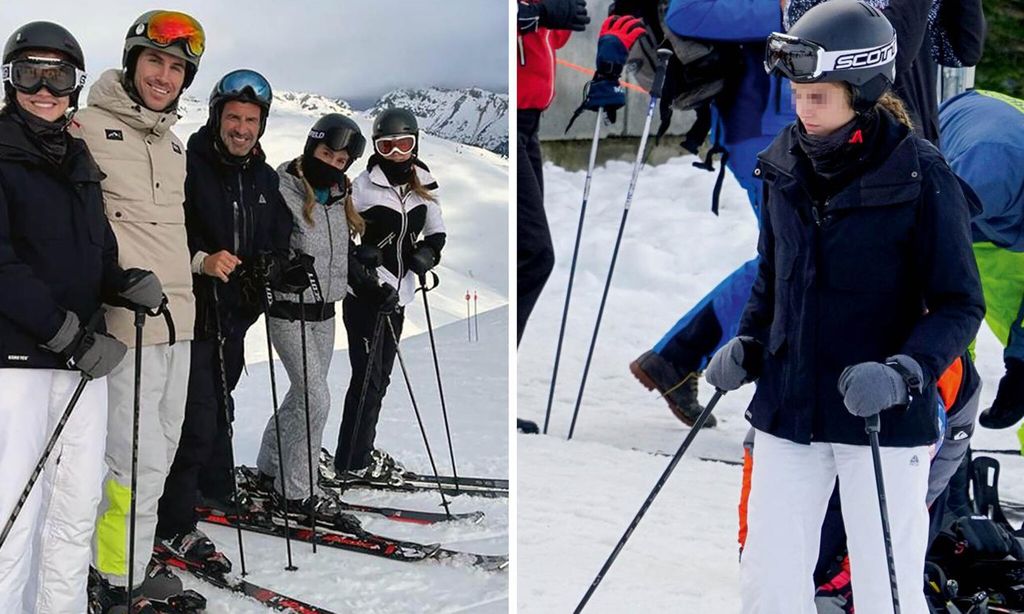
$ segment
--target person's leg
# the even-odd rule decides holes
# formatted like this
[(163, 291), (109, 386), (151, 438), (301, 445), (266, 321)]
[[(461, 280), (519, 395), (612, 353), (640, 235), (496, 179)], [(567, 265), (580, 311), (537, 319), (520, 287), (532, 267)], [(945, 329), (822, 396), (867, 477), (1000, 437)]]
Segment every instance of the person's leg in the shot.
[[(48, 428), (48, 408), (51, 403), (60, 401), (53, 388), (55, 371), (38, 369), (0, 369), (0, 448), (0, 463), (6, 476), (0, 489), (0, 523), (6, 523), (36, 465), (50, 435)], [(45, 484), (45, 476), (40, 476), (40, 480), (34, 486), (0, 552), (0, 612), (13, 612), (32, 611), (35, 605), (35, 594), (25, 594), (30, 582), (36, 586), (35, 551), (41, 530)], [(91, 385), (102, 387), (103, 381)], [(69, 399), (63, 398), (65, 406)]]
[[(212, 446), (199, 474), (199, 490), (205, 496), (224, 501), (230, 499), (233, 492), (234, 474), (231, 429), (224, 416), (224, 411), (217, 411), (217, 425)], [(228, 391), (228, 399), (231, 421), (235, 420), (235, 407), (232, 394), (237, 385), (244, 367), (244, 338), (246, 327), (242, 326), (225, 338), (224, 353)], [(219, 374), (215, 381), (215, 390), (221, 395)], [(218, 395), (214, 400), (219, 408), (223, 402)]]
[[(871, 449), (867, 446), (835, 444), (834, 448), (843, 505), (843, 516), (848, 536), (854, 603), (858, 614), (892, 614), (892, 605), (890, 584)], [(926, 500), (929, 470), (929, 454), (927, 445), (908, 448), (885, 447), (881, 449), (881, 460), (901, 610), (902, 614), (928, 614), (922, 586), (929, 522)]]
[(985, 320), (994, 334), (1004, 345), (1004, 360), (1006, 371), (999, 384), (993, 406), (981, 413), (979, 423), (986, 428), (1005, 428), (1011, 426), (1024, 416), (1024, 330), (1021, 326), (1024, 315), (1024, 253), (1013, 252), (990, 243), (980, 242), (974, 244), (973, 248), (981, 279), (986, 308)]
[(391, 330), (385, 325), (379, 368), (371, 369), (371, 376), (365, 402), (363, 417), (353, 439), (354, 451), (354, 458), (362, 458), (366, 461), (360, 466), (366, 466), (369, 462), (369, 455), (374, 449), (376, 430), (383, 401), (389, 386), (397, 352), (395, 336), (400, 339), (404, 321), (404, 310), (400, 309), (388, 316), (394, 329), (395, 337), (391, 335)]
[[(351, 375), (345, 398), (343, 416), (334, 457), (335, 469), (340, 472), (364, 466), (367, 459), (357, 457), (354, 452), (353, 434), (361, 399), (366, 371), (369, 366), (369, 351), (373, 343), (373, 337), (377, 319), (377, 310), (374, 306), (353, 296), (346, 296), (343, 303), (343, 319), (348, 339), (348, 353), (351, 369)], [(381, 334), (389, 334), (386, 328)]]
[(538, 135), (540, 111), (518, 111), (517, 159), (517, 342), (521, 339), (531, 313), (554, 266), (554, 250), (543, 201), (542, 159)]
[(748, 505), (748, 531), (740, 567), (742, 610), (743, 614), (815, 614), (813, 572), (818, 555), (821, 524), (836, 475), (830, 447), (826, 444), (801, 445), (758, 431), (756, 435), (756, 453)]
[(195, 509), (199, 485), (199, 473), (211, 455), (222, 411), (221, 407), (217, 345), (215, 340), (192, 341), (186, 404), (179, 442), (159, 502), (156, 533), (159, 538), (168, 539), (193, 529), (195, 525)]
[[(34, 612), (41, 614), (83, 612), (87, 609), (87, 578), (91, 555), (91, 545), (104, 470), (104, 443), (107, 426), (107, 387), (104, 381), (93, 381), (86, 386), (52, 453), (47, 466), (48, 502), (43, 524), (38, 579), (39, 591)], [(53, 431), (65, 410), (67, 403), (80, 380), (78, 372), (55, 372), (51, 389), (48, 432)]]

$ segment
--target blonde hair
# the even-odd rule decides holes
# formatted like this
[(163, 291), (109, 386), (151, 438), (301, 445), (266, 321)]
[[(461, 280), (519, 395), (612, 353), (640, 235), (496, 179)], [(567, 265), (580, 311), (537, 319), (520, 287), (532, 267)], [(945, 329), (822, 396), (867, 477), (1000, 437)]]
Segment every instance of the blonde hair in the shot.
[[(888, 89), (876, 102), (874, 106), (875, 110), (883, 109), (891, 115), (900, 123), (904, 125), (911, 130), (914, 129), (913, 123), (907, 110), (905, 103), (894, 93)], [(853, 86), (847, 82), (843, 82), (845, 92), (847, 96), (847, 100), (851, 107), (853, 106), (854, 94)]]
[[(365, 231), (366, 222), (356, 210), (352, 197), (352, 183), (346, 174), (344, 178), (346, 195), (343, 201), (345, 213), (351, 236), (362, 235)], [(303, 209), (303, 219), (311, 226), (315, 225), (311, 214), (317, 202), (315, 190), (305, 177), (302, 168), (303, 156), (300, 155), (294, 163), (298, 177), (302, 180), (305, 190), (305, 199)]]
[(426, 200), (433, 202), (436, 202), (436, 197), (433, 192), (425, 187), (419, 179), (418, 174), (415, 170), (415, 163), (409, 184), (410, 190)]

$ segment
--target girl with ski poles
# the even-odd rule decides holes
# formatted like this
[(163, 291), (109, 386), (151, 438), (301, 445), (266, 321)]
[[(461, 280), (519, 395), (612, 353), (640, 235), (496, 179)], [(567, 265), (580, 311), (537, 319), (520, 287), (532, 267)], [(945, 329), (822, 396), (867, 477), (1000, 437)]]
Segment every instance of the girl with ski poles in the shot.
[[(766, 199), (759, 242), (758, 275), (737, 336), (716, 353), (706, 373), (707, 381), (726, 391), (756, 379), (759, 383), (746, 415), (756, 430), (757, 451), (748, 510), (749, 530), (740, 568), (743, 612), (814, 612), (812, 574), (818, 555), (821, 522), (835, 479), (839, 477), (858, 613), (892, 612), (896, 594), (904, 612), (927, 612), (921, 585), (928, 532), (928, 446), (938, 438), (935, 382), (944, 369), (964, 351), (977, 330), (985, 309), (971, 247), (968, 204), (959, 182), (935, 148), (913, 134), (901, 103), (890, 95), (897, 45), (894, 30), (883, 14), (858, 0), (831, 0), (809, 10), (787, 34), (771, 34), (766, 50), (766, 71), (791, 79), (798, 118), (760, 155), (755, 173), (765, 181)], [(864, 419), (879, 420), (882, 466), (892, 535), (880, 530), (879, 497)], [(886, 576), (889, 538), (895, 574)]]
[[(10, 36), (3, 50), (4, 107), (0, 112), (0, 289), (0, 463), (8, 477), (0, 491), (0, 515), (6, 522), (0, 541), (0, 612), (81, 612), (86, 610), (86, 588), (96, 510), (101, 496), (106, 431), (107, 383), (91, 381), (107, 376), (125, 356), (126, 346), (105, 332), (102, 303), (126, 303), (154, 310), (162, 301), (162, 286), (151, 272), (134, 269), (125, 272), (118, 264), (117, 243), (104, 212), (100, 180), (104, 178), (84, 142), (67, 134), (86, 78), (83, 51), (71, 33), (59, 25), (42, 21), (23, 25)], [(43, 469), (41, 483), (32, 487), (39, 474), (33, 470)]]
[(416, 291), (416, 278), (423, 275), (438, 263), (446, 236), (436, 192), (437, 184), (419, 157), (419, 131), (415, 116), (407, 109), (389, 108), (379, 114), (373, 123), (373, 151), (366, 168), (354, 181), (353, 200), (356, 209), (366, 221), (366, 231), (359, 247), (362, 261), (376, 267), (374, 274), (380, 285), (369, 279), (358, 286), (350, 284), (350, 291), (344, 300), (344, 320), (348, 336), (352, 374), (346, 396), (334, 464), (340, 478), (370, 478), (400, 482), (403, 469), (388, 453), (373, 448), (381, 405), (389, 383), (404, 319), (404, 306), (412, 302)]
[[(336, 303), (344, 298), (349, 284), (360, 285), (350, 274), (358, 265), (349, 263), (353, 238), (364, 233), (366, 224), (353, 205), (352, 183), (345, 173), (364, 152), (365, 140), (357, 124), (345, 115), (333, 113), (320, 118), (310, 130), (301, 156), (279, 166), (280, 190), (295, 222), (289, 244), (306, 270), (289, 269), (285, 277), (297, 275), (307, 278), (286, 280), (294, 283), (295, 288), (308, 287), (299, 293), (277, 292), (269, 313), (273, 343), (289, 376), (290, 386), (278, 410), (286, 472), (284, 489), (280, 483), (279, 454), (272, 416), (268, 421), (257, 460), (262, 486), (277, 495), (278, 503), (282, 492), (287, 493), (292, 509), (308, 509), (311, 503), (316, 512), (333, 517), (338, 510), (336, 498), (322, 496), (310, 481), (310, 454), (314, 468), (319, 464), (320, 443), (330, 408), (330, 395), (327, 377), (334, 350)], [(308, 433), (306, 408), (308, 398)]]

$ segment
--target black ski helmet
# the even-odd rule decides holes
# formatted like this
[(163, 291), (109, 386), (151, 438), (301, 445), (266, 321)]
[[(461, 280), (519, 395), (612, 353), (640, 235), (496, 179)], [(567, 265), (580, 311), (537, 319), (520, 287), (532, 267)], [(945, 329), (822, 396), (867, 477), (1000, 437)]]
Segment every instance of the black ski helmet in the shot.
[(224, 104), (230, 101), (238, 101), (256, 104), (261, 108), (261, 115), (259, 137), (263, 135), (273, 98), (273, 92), (270, 83), (262, 74), (250, 69), (238, 69), (225, 74), (214, 86), (209, 97), (209, 120), (215, 134), (219, 135), (220, 127), (220, 118)]
[[(182, 88), (187, 89), (193, 81), (205, 48), (205, 34), (201, 25), (189, 15), (173, 11), (153, 10), (144, 13), (134, 20), (126, 35), (122, 57), (122, 64), (127, 84), (133, 84), (134, 72), (136, 61), (143, 48), (148, 48), (168, 53), (185, 61), (186, 73)], [(184, 37), (165, 44), (152, 39), (150, 33), (150, 20), (169, 18), (179, 19), (189, 24), (194, 30), (193, 36), (202, 41), (197, 48), (189, 43), (190, 38)]]
[(411, 134), (418, 137), (419, 131), (415, 115), (409, 109), (393, 107), (381, 112), (374, 120), (371, 137), (375, 140), (380, 137)]
[(860, 0), (828, 0), (807, 10), (785, 35), (774, 34), (769, 37), (765, 66), (771, 71), (773, 67), (769, 65), (773, 51), (773, 44), (788, 44), (795, 48), (806, 46), (797, 61), (816, 61), (816, 76), (794, 80), (802, 82), (846, 82), (852, 87), (855, 110), (862, 111), (871, 107), (895, 83), (896, 31), (881, 11)]
[[(56, 23), (44, 21), (36, 21), (24, 25), (17, 29), (8, 39), (4, 47), (2, 63), (7, 64), (24, 52), (32, 50), (48, 50), (60, 53), (74, 66), (84, 72), (85, 68), (84, 54), (79, 44), (75, 38), (68, 30)], [(8, 101), (13, 100), (14, 94), (13, 86), (4, 82), (5, 97)], [(70, 96), (70, 105), (77, 108), (81, 87)]]
[(330, 113), (318, 119), (309, 131), (303, 152), (303, 158), (310, 158), (316, 148), (321, 142), (334, 151), (346, 150), (349, 155), (349, 161), (343, 171), (347, 171), (351, 164), (364, 154), (366, 141), (357, 123), (347, 116), (337, 113)]

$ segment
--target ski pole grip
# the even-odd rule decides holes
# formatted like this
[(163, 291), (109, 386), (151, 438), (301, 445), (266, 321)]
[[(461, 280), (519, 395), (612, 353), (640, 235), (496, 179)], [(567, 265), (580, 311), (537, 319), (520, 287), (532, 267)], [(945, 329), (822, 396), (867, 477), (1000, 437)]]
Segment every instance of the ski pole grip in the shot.
[(874, 433), (878, 433), (880, 430), (880, 414), (875, 414), (865, 418), (865, 431), (869, 434)]
[(650, 96), (654, 98), (660, 98), (666, 74), (668, 61), (672, 57), (673, 53), (671, 49), (659, 49), (657, 53), (658, 57), (658, 61), (655, 74), (650, 92)]

